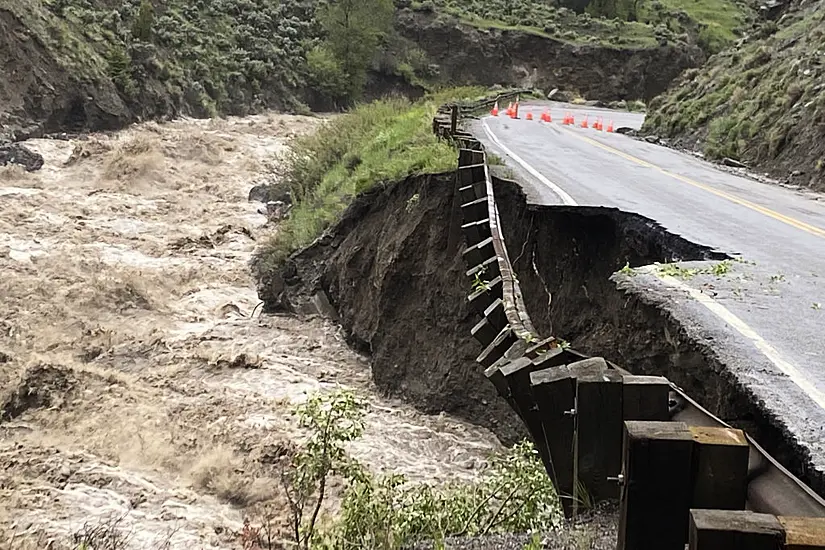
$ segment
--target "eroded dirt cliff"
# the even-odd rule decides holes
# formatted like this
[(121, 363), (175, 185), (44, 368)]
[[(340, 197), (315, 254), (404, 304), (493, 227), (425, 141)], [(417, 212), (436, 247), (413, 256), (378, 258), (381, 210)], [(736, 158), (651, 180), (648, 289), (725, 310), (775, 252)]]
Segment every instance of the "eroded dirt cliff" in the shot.
[(637, 99), (648, 100), (664, 91), (676, 77), (686, 69), (697, 66), (704, 62), (705, 55), (700, 48), (682, 43), (671, 43), (648, 47), (620, 47), (607, 44), (576, 44), (525, 32), (492, 28), (483, 29), (465, 24), (454, 18), (408, 10), (398, 13), (396, 27), (401, 34), (419, 45), (440, 68), (440, 81), (447, 83), (465, 83), (489, 86), (498, 84), (540, 88), (546, 91), (556, 88), (580, 94), (588, 99), (609, 100)]
[(268, 281), (258, 291), (270, 308), (286, 307), (300, 309), (321, 290), (328, 297), (355, 346), (370, 353), (374, 381), (386, 391), (412, 401), (428, 412), (451, 412), (492, 429), (506, 441), (523, 433), (519, 421), (503, 400), (499, 399), (475, 360), (481, 350), (479, 344), (468, 335), (477, 320), (466, 299), (470, 283), (460, 253), (463, 249), (452, 174), (417, 176), (385, 187), (380, 186), (360, 196), (347, 211), (342, 220), (315, 244), (291, 257), (281, 274), (284, 283)]

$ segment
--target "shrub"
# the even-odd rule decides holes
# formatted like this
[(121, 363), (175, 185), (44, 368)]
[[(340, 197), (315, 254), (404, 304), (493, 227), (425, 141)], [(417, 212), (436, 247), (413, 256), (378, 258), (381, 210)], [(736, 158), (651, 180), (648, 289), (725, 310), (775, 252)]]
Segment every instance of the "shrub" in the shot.
[(307, 55), (307, 61), (310, 83), (314, 89), (324, 97), (336, 103), (346, 98), (349, 91), (347, 77), (337, 59), (325, 46), (321, 45), (310, 50)]
[[(431, 540), (441, 544), (446, 537), (549, 530), (560, 522), (561, 512), (554, 489), (532, 444), (523, 441), (502, 456), (494, 458), (490, 469), (477, 482), (456, 482), (439, 486), (412, 482), (397, 474), (373, 475), (346, 455), (343, 444), (360, 437), (364, 427), (365, 403), (349, 391), (338, 390), (331, 393), (312, 396), (296, 410), (301, 426), (308, 431), (307, 441), (291, 460), (283, 478), (293, 514), (293, 536), (300, 548), (394, 550), (422, 540)], [(346, 487), (339, 515), (324, 522), (319, 522), (319, 512), (323, 503), (327, 481), (332, 474), (345, 479)]]

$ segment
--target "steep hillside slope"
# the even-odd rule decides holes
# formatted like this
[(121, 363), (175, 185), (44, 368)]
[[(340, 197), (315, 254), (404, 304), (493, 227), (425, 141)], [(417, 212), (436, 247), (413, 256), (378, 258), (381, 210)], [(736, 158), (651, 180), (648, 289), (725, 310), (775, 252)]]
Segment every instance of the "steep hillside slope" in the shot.
[(767, 21), (761, 29), (736, 47), (711, 58), (701, 70), (687, 72), (669, 92), (651, 105), (652, 111), (646, 122), (645, 130), (676, 138), (681, 145), (702, 150), (710, 158), (730, 157), (749, 163), (784, 179), (819, 190), (825, 190), (825, 39), (825, 1), (795, 3), (777, 22)]
[[(567, 41), (526, 29), (483, 28), (454, 17), (423, 11), (403, 10), (398, 14), (396, 27), (403, 36), (418, 44), (441, 69), (436, 81), (454, 84), (511, 85), (549, 90), (555, 88), (580, 94), (589, 99), (613, 100), (626, 99), (649, 99), (662, 92), (683, 70), (700, 65), (706, 59), (700, 47), (684, 42), (656, 42), (651, 33), (650, 42), (632, 43), (633, 37), (624, 37), (632, 41), (630, 45), (618, 45), (592, 40), (581, 43)], [(579, 40), (597, 35), (576, 35)]]
[(183, 115), (208, 116), (219, 112), (239, 114), (262, 105), (285, 107), (295, 100), (289, 91), (301, 82), (301, 65), (292, 61), (305, 57), (306, 43), (313, 35), (307, 2), (295, 2), (206, 0), (195, 5), (179, 0), (169, 2), (85, 0), (1, 0), (0, 9), (0, 133), (31, 133), (114, 128), (134, 119)]

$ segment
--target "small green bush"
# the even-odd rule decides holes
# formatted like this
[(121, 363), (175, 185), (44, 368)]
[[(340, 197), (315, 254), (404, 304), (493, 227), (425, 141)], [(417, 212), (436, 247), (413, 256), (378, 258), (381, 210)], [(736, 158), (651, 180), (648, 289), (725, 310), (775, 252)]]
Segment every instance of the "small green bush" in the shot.
[(377, 184), (394, 182), (415, 174), (444, 172), (456, 168), (457, 154), (451, 146), (437, 139), (432, 132), (432, 119), (438, 106), (452, 98), (476, 99), (485, 92), (475, 88), (464, 88), (440, 92), (414, 103), (404, 99), (394, 98), (356, 106), (352, 111), (328, 122), (316, 132), (294, 140), (289, 151), (282, 159), (285, 166), (284, 183), (289, 187), (294, 205), (289, 218), (280, 225), (278, 231), (258, 253), (256, 261), (258, 275), (281, 264), (289, 254), (309, 244), (340, 216), (355, 196)]
[[(398, 474), (372, 474), (346, 454), (344, 444), (358, 438), (363, 432), (366, 403), (347, 390), (339, 390), (326, 394), (315, 394), (296, 410), (300, 425), (307, 430), (307, 441), (292, 458), (284, 471), (283, 481), (293, 514), (293, 537), (299, 548), (332, 550), (351, 549), (394, 550), (422, 540), (430, 540), (441, 544), (448, 536), (477, 536), (492, 533), (546, 532), (558, 525), (562, 517), (557, 495), (537, 453), (530, 442), (522, 442), (503, 455), (493, 458), (491, 467), (477, 482), (456, 482), (439, 485), (412, 482)], [(339, 513), (333, 518), (320, 518), (328, 480), (333, 474), (343, 479), (346, 486)]]

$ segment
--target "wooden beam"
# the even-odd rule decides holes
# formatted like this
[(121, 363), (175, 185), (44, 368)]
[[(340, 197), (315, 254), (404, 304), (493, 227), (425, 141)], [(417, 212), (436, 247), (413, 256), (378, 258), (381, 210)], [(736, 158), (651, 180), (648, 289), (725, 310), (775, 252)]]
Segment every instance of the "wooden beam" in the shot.
[(777, 518), (785, 532), (785, 544), (784, 548), (787, 550), (825, 550), (825, 518), (789, 517), (783, 517), (781, 516)]
[(623, 399), (623, 420), (650, 421), (665, 421), (670, 420), (669, 411), (669, 398), (670, 384), (666, 378), (655, 376), (645, 376), (625, 375), (623, 381), (624, 386)]
[(683, 550), (687, 537), (691, 492), (690, 474), (693, 445), (692, 435), (686, 424), (678, 422), (625, 421), (624, 426), (624, 452), (623, 467), (624, 483), (621, 502), (618, 550)]
[(692, 475), (693, 483), (692, 509), (743, 510), (747, 499), (749, 448), (744, 432), (731, 428), (705, 427), (690, 427), (694, 444)]
[(689, 550), (781, 550), (783, 540), (783, 528), (775, 516), (767, 514), (758, 514), (753, 512), (740, 510), (702, 510), (692, 509), (690, 515)]

